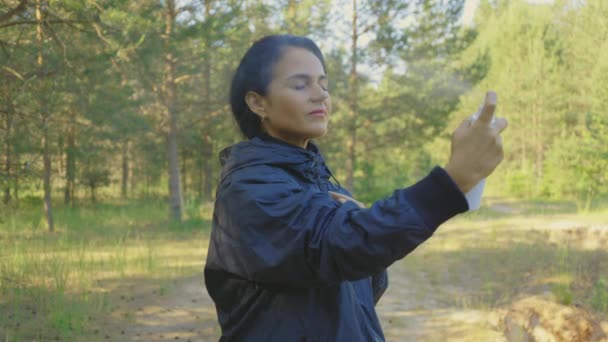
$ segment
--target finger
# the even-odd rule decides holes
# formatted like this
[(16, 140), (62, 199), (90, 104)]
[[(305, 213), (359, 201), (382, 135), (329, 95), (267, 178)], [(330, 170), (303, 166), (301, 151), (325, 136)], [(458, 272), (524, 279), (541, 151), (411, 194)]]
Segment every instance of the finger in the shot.
[(343, 195), (339, 193), (331, 191), (328, 191), (329, 195), (334, 199), (336, 200), (343, 199)]
[(493, 91), (488, 91), (485, 98), (484, 103), (477, 121), (483, 124), (490, 125), (492, 120), (497, 103), (497, 94)]
[(508, 121), (504, 118), (496, 118), (492, 126), (498, 134), (502, 133), (508, 126)]
[(365, 209), (365, 205), (362, 203), (346, 195), (331, 191), (327, 191), (332, 197), (334, 199), (342, 203), (346, 203), (346, 202), (350, 201), (354, 203), (358, 206)]
[(470, 127), (475, 121), (476, 120), (472, 117), (470, 117), (468, 118), (463, 120), (457, 128), (456, 130), (460, 130), (466, 127)]
[(339, 198), (347, 200), (353, 200), (353, 201), (355, 200), (347, 195), (340, 193), (332, 191), (328, 191), (335, 199)]
[(336, 192), (328, 191), (328, 192), (333, 199), (343, 204), (344, 203), (348, 201), (349, 199), (348, 197)]

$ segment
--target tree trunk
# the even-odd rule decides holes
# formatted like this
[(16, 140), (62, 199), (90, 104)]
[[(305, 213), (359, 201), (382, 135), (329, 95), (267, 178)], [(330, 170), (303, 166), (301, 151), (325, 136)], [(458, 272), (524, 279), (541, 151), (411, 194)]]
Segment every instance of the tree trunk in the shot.
[(96, 204), (96, 198), (95, 187), (94, 185), (90, 185), (91, 195), (91, 200), (92, 204)]
[(170, 217), (174, 220), (181, 221), (182, 215), (183, 202), (181, 190), (179, 166), (178, 153), (177, 115), (176, 104), (175, 69), (175, 57), (172, 50), (171, 43), (172, 34), (175, 21), (176, 11), (174, 0), (166, 0), (165, 25), (164, 43), (165, 57), (165, 100), (165, 104), (169, 118), (169, 131), (167, 135), (167, 147), (169, 174), (169, 193)]
[[(20, 172), (17, 172), (14, 177), (13, 182), (14, 186), (13, 191), (15, 203), (19, 203), (19, 184)], [(15, 154), (15, 165), (21, 167), (20, 159), (20, 155), (19, 154)], [(27, 170), (24, 171), (27, 172)]]
[(203, 145), (204, 143), (202, 156), (203, 170), (203, 195), (201, 199), (207, 200), (211, 198), (211, 194), (212, 190), (211, 177), (212, 170), (211, 169), (211, 161), (213, 146), (212, 138), (208, 135), (204, 137)]
[(187, 168), (188, 162), (188, 156), (184, 153), (181, 158), (181, 179), (180, 177), (181, 182), (182, 194), (183, 198), (188, 198), (188, 171), (187, 173), (188, 167)]
[[(203, 127), (202, 133), (203, 135), (201, 149), (201, 182), (200, 187), (201, 196), (199, 196), (201, 200), (206, 200), (211, 198), (211, 168), (210, 157), (212, 159), (213, 141), (210, 135), (205, 132), (209, 132), (208, 127)], [(204, 76), (205, 80), (204, 93), (204, 100), (208, 109), (207, 113), (207, 118), (210, 119), (211, 105), (211, 73), (212, 63), (210, 43), (207, 42), (206, 47), (204, 65)], [(211, 0), (205, 0), (205, 18), (209, 18), (211, 14), (210, 9)], [(209, 120), (204, 120), (206, 126), (211, 124)]]
[(12, 112), (14, 108), (12, 107), (12, 103), (9, 98), (8, 105), (8, 110), (5, 116), (5, 122), (6, 132), (4, 144), (5, 146), (5, 176), (7, 180), (4, 191), (3, 202), (6, 204), (10, 203), (11, 199), (11, 185), (12, 181), (11, 176), (11, 166), (12, 162), (11, 149), (11, 137), (12, 121), (13, 117)]
[(212, 173), (211, 164), (209, 159), (208, 157), (205, 161), (205, 198), (207, 199), (211, 199), (212, 197)]
[(348, 150), (347, 154), (346, 169), (346, 187), (350, 192), (354, 192), (354, 172), (356, 168), (356, 155), (357, 131), (358, 89), (358, 84), (357, 65), (358, 61), (357, 44), (358, 37), (357, 18), (357, 1), (353, 0), (352, 32), (351, 39), (351, 67), (349, 77), (350, 90), (348, 103), (349, 105), (349, 113), (350, 133), (347, 139), (346, 145)]
[[(197, 182), (198, 196), (199, 200), (203, 200), (204, 198), (204, 167), (204, 162), (205, 158), (201, 153), (198, 157), (197, 161), (198, 173), (198, 184)], [(201, 147), (202, 151), (203, 147)]]
[(64, 134), (58, 136), (57, 147), (59, 157), (57, 160), (58, 164), (57, 169), (57, 173), (60, 178), (62, 174), (64, 176), (66, 172), (65, 167), (65, 160), (64, 156), (66, 151), (65, 150)]
[(129, 158), (131, 161), (131, 166), (129, 169), (128, 175), (130, 183), (130, 188), (131, 196), (138, 196), (142, 193), (137, 193), (136, 191), (141, 183), (140, 181), (139, 183), (137, 177), (134, 177), (135, 170), (142, 170), (142, 162), (133, 154), (133, 150), (137, 148), (136, 147), (129, 150)]
[(175, 113), (170, 113), (171, 117), (170, 130), (168, 137), (168, 151), (169, 173), (169, 188), (170, 214), (171, 218), (177, 221), (181, 221), (182, 209), (182, 198), (180, 184), (180, 177), (178, 156), (177, 149), (177, 139)]
[(64, 203), (67, 205), (74, 205), (75, 172), (76, 171), (75, 150), (75, 126), (74, 122), (75, 120), (75, 116), (72, 112), (70, 123), (68, 127), (67, 136), (66, 159), (66, 175), (64, 195)]
[[(54, 225), (52, 212), (51, 193), (51, 164), (49, 140), (49, 119), (48, 112), (45, 101), (41, 100), (40, 105), (41, 114), (43, 118), (43, 133), (42, 137), (43, 153), (43, 165), (44, 163), (43, 174), (44, 202), (44, 208), (49, 232), (54, 232)], [(36, 0), (35, 13), (37, 24), (37, 42), (38, 48), (37, 65), (39, 70), (42, 70), (44, 63), (42, 47), (43, 41), (43, 31), (42, 27), (43, 23), (41, 4), (41, 0)]]
[(44, 199), (44, 204), (45, 214), (47, 221), (48, 229), (50, 233), (54, 232), (54, 225), (52, 212), (51, 193), (51, 162), (50, 153), (49, 138), (48, 117), (45, 117), (43, 131), (43, 139), (42, 143), (43, 147), (43, 162), (44, 166), (43, 177)]
[(123, 199), (127, 198), (127, 192), (129, 177), (129, 160), (128, 156), (129, 146), (129, 141), (128, 139), (123, 142), (122, 147), (122, 168), (121, 191), (121, 195)]

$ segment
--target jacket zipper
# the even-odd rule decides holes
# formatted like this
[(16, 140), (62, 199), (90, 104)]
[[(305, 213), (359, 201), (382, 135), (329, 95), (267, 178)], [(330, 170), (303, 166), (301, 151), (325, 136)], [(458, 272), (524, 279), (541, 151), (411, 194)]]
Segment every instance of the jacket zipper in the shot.
[(312, 163), (312, 167), (311, 165), (313, 175), (313, 179), (319, 190), (323, 191), (327, 191), (328, 189), (323, 183), (321, 179), (320, 178), (318, 158), (315, 156)]

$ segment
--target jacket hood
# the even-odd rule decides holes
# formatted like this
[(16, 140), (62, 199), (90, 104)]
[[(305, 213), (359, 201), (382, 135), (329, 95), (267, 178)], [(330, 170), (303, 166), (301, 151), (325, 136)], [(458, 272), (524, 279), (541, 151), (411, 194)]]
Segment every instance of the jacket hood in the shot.
[(306, 176), (311, 172), (316, 171), (324, 178), (329, 178), (331, 174), (319, 152), (318, 147), (313, 143), (309, 141), (306, 149), (286, 143), (268, 135), (261, 135), (246, 141), (241, 142), (224, 149), (219, 153), (220, 162), (222, 166), (222, 171), (220, 177), (220, 181), (236, 170), (257, 165), (271, 165), (278, 166), (296, 171)]

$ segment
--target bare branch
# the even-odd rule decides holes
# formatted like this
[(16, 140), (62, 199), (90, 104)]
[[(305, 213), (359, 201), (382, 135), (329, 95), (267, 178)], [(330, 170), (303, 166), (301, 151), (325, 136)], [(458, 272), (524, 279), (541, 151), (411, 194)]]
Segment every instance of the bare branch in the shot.
[(7, 66), (3, 66), (2, 69), (3, 69), (10, 73), (14, 75), (18, 78), (23, 81), (25, 81), (25, 78), (16, 71), (13, 69)]
[(67, 49), (65, 45), (58, 36), (55, 31), (52, 27), (52, 25), (49, 25), (45, 20), (44, 24), (46, 28), (47, 27), (49, 35), (50, 35), (53, 40), (63, 51), (64, 60), (67, 60)]
[(102, 12), (104, 11), (102, 7), (95, 1), (93, 0), (89, 0), (88, 2), (98, 9), (101, 13)]
[(15, 8), (11, 9), (5, 13), (1, 14), (0, 15), (0, 23), (3, 23), (9, 20), (14, 16), (17, 15), (25, 10), (27, 6), (28, 0), (21, 0), (20, 2)]
[(366, 26), (361, 28), (359, 32), (358, 36), (360, 36), (368, 32), (369, 32), (376, 27), (375, 23), (371, 23), (367, 25)]
[[(22, 25), (37, 24), (37, 20), (20, 20), (22, 21), (17, 21), (5, 23), (0, 25), (0, 28), (3, 28), (13, 26)], [(55, 23), (70, 25), (76, 23), (88, 23), (91, 21), (85, 20), (65, 20), (55, 19), (53, 20), (47, 20), (44, 22), (56, 24)]]
[(93, 27), (96, 32), (98, 37), (109, 46), (113, 46), (112, 42), (107, 39), (103, 34), (101, 28), (98, 23), (94, 23), (93, 26)]

